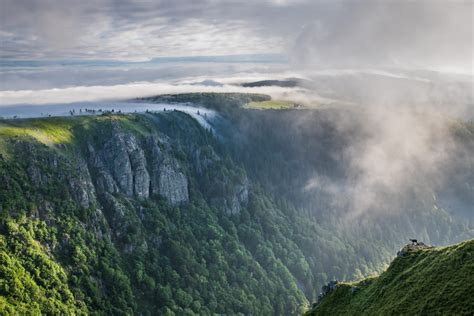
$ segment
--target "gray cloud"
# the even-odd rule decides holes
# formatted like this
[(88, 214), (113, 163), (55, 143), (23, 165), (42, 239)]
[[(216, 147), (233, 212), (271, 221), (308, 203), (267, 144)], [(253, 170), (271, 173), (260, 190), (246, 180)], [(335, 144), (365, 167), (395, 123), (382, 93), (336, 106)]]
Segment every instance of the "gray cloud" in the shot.
[(473, 51), (473, 2), (461, 0), (447, 1), (432, 0), (406, 1), (384, 1), (368, 0), (347, 2), (331, 15), (319, 17), (305, 25), (298, 37), (293, 48), (294, 59), (305, 66), (309, 64), (320, 67), (394, 66), (408, 68), (423, 68), (452, 69), (472, 73)]
[(128, 2), (108, 0), (92, 1), (67, 1), (49, 0), (45, 1), (9, 0), (2, 0), (0, 30), (3, 57), (14, 58), (20, 57), (33, 59), (42, 58), (145, 59), (158, 56), (234, 54), (239, 53), (270, 52), (284, 48), (282, 35), (271, 30), (276, 23), (271, 23), (267, 26), (265, 21), (270, 22), (271, 12), (281, 16), (284, 4), (268, 1), (252, 4), (241, 1), (224, 2), (199, 0), (200, 1), (134, 1)]
[(52, 59), (58, 58), (67, 59), (79, 58), (100, 59), (146, 59), (158, 56), (235, 54), (281, 52), (288, 51), (297, 63), (301, 63), (329, 67), (372, 65), (435, 66), (472, 68), (472, 54), (473, 50), (472, 1), (456, 0), (451, 1), (425, 0), (414, 1), (402, 0), (383, 1), (379, 0), (351, 1), (270, 0), (258, 1), (233, 0), (229, 1), (207, 0), (185, 1), (181, 0), (139, 1), (97, 0), (91, 1), (47, 0), (1, 0), (1, 20), (0, 24), (1, 56), (5, 58)]

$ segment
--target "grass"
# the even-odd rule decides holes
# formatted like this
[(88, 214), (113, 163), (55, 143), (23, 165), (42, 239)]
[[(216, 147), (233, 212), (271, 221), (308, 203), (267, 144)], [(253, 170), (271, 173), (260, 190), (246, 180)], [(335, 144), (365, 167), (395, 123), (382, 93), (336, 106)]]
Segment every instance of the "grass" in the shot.
[(295, 108), (295, 103), (291, 101), (275, 100), (270, 100), (266, 101), (256, 101), (250, 102), (244, 105), (243, 107), (247, 109), (259, 109), (263, 110), (272, 109), (290, 109)]
[(15, 139), (33, 139), (50, 147), (60, 144), (67, 144), (71, 142), (73, 137), (71, 130), (71, 125), (65, 122), (60, 122), (54, 119), (36, 119), (34, 120), (20, 120), (0, 122), (0, 153), (3, 157), (8, 159), (10, 155), (8, 142)]
[(75, 136), (74, 129), (79, 126), (87, 129), (96, 122), (111, 121), (117, 121), (131, 129), (133, 126), (133, 122), (129, 122), (131, 115), (105, 115), (101, 116), (87, 116), (38, 118), (13, 120), (0, 120), (0, 154), (6, 158), (10, 156), (8, 143), (12, 140), (20, 139), (25, 140), (33, 140), (53, 148), (60, 148), (56, 145), (73, 145), (78, 135)]
[(58, 118), (49, 118), (47, 119), (34, 119), (20, 120), (4, 121), (0, 123), (0, 137), (4, 138), (21, 137), (31, 137), (44, 144), (51, 145), (70, 142), (72, 138), (71, 128), (74, 122), (72, 119)]
[(376, 278), (369, 281), (339, 284), (336, 290), (325, 296), (313, 310), (308, 311), (306, 315), (471, 315), (474, 310), (474, 251), (474, 239), (453, 246), (415, 251), (395, 259), (386, 271)]
[(73, 138), (72, 127), (76, 121), (76, 119), (68, 118), (44, 118), (42, 119), (8, 120), (0, 121), (0, 154), (6, 158), (10, 156), (8, 149), (8, 141), (16, 139), (32, 139), (51, 147), (60, 144), (68, 144), (72, 142)]
[[(36, 141), (67, 155), (74, 154), (74, 146), (83, 145), (84, 140), (83, 135), (90, 134), (85, 131), (96, 130), (92, 133), (103, 135), (104, 129), (108, 125), (101, 124), (105, 122), (116, 122), (124, 129), (136, 135), (146, 136), (152, 134), (154, 126), (145, 114), (106, 114), (108, 115), (86, 116), (62, 117), (34, 118), (28, 119), (0, 120), (0, 153), (3, 158), (9, 159), (11, 156), (11, 141), (19, 140), (28, 141)], [(59, 145), (68, 145), (66, 146), (57, 146)]]

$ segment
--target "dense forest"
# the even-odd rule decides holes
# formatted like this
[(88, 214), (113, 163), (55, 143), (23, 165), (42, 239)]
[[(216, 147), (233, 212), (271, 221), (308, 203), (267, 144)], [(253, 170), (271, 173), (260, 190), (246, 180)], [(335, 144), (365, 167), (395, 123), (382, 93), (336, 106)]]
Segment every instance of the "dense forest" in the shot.
[[(474, 131), (472, 124), (454, 123), (451, 129), (459, 161), (448, 170), (452, 180), (444, 186), (461, 188), (453, 193), (442, 186), (426, 187), (425, 183), (412, 183), (413, 188), (423, 186), (423, 190), (408, 190), (404, 212), (385, 212), (377, 216), (358, 216), (348, 222), (343, 220), (349, 213), (347, 201), (324, 190), (307, 190), (308, 184), (316, 174), (333, 183), (347, 181), (348, 172), (342, 150), (356, 139), (364, 139), (364, 133), (357, 114), (349, 112), (355, 123), (341, 130), (333, 123), (351, 110), (248, 110), (240, 107), (247, 102), (268, 100), (268, 96), (229, 94), (191, 94), (143, 99), (148, 102), (191, 102), (216, 110), (219, 115), (211, 121), (213, 129), (206, 129), (190, 116), (180, 111), (0, 121), (0, 312), (5, 313), (90, 314), (199, 315), (223, 314), (236, 315), (294, 315), (303, 313), (316, 298), (322, 285), (333, 279), (344, 280), (358, 279), (382, 270), (410, 236), (417, 236), (428, 243), (445, 244), (473, 237), (473, 220), (467, 216), (474, 180), (464, 171), (474, 152)], [(460, 194), (459, 203), (449, 208), (441, 201), (453, 199), (453, 194)], [(335, 207), (334, 198), (343, 202)]]

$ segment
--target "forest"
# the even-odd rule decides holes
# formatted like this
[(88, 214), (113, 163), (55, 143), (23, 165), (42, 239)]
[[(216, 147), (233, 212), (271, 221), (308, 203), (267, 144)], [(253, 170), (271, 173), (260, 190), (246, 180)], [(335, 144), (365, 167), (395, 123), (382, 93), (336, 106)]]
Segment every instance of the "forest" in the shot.
[[(443, 186), (408, 191), (404, 211), (393, 213), (388, 210), (375, 216), (364, 214), (346, 222), (350, 205), (341, 192), (340, 204), (334, 205), (335, 193), (320, 189), (308, 190), (308, 184), (316, 173), (330, 183), (347, 182), (348, 168), (342, 153), (349, 143), (364, 136), (358, 116), (345, 110), (258, 110), (242, 108), (247, 102), (269, 100), (263, 95), (190, 94), (175, 96), (161, 96), (148, 99), (157, 102), (190, 102), (219, 111), (212, 130), (204, 128), (189, 115), (176, 111), (0, 121), (0, 309), (3, 313), (79, 314), (208, 315), (216, 314), (249, 315), (300, 315), (316, 300), (322, 286), (331, 280), (356, 280), (382, 271), (407, 239), (416, 235), (426, 242), (441, 245), (473, 237), (473, 220), (462, 216), (468, 210), (462, 204), (452, 208), (442, 207), (442, 197), (451, 195)], [(461, 171), (473, 156), (474, 130), (471, 124), (456, 123), (450, 129), (460, 158), (456, 166), (450, 166), (451, 186), (467, 183), (472, 187), (474, 181)], [(333, 123), (350, 114), (356, 123), (342, 130)], [(462, 188), (456, 192), (468, 206), (473, 196)], [(439, 196), (438, 200), (426, 199), (428, 193)], [(409, 188), (421, 188), (416, 180)]]

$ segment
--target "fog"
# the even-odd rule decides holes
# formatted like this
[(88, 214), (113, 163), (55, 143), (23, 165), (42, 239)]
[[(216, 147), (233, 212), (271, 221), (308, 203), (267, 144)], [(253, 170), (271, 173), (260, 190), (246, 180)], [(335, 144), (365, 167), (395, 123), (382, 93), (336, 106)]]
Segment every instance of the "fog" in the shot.
[[(324, 191), (332, 197), (334, 207), (345, 208), (350, 214), (349, 219), (363, 215), (399, 212), (413, 206), (409, 197), (414, 192), (429, 205), (442, 205), (435, 195), (436, 188), (445, 188), (455, 181), (472, 194), (472, 181), (464, 184), (453, 178), (448, 166), (455, 162), (465, 167), (465, 172), (472, 175), (472, 154), (460, 155), (464, 149), (453, 139), (452, 129), (459, 121), (471, 125), (474, 118), (473, 59), (473, 2), (460, 0), (381, 1), (235, 1), (227, 2), (202, 0), (197, 2), (169, 1), (118, 4), (113, 1), (88, 2), (48, 1), (42, 6), (33, 1), (7, 1), (3, 5), (0, 38), (2, 42), (1, 56), (13, 63), (23, 60), (57, 60), (57, 64), (40, 67), (1, 67), (0, 72), (0, 115), (10, 114), (14, 105), (32, 106), (78, 102), (116, 101), (161, 94), (196, 92), (236, 92), (269, 94), (274, 99), (295, 101), (309, 108), (339, 108), (348, 116), (340, 115), (331, 123), (342, 133), (356, 128), (363, 137), (354, 137), (344, 151), (340, 161), (348, 172), (344, 183), (316, 175), (301, 189), (311, 192)], [(117, 67), (91, 65), (70, 67), (56, 66), (62, 60), (85, 60), (144, 61), (158, 56), (260, 54), (281, 54), (288, 57), (289, 62), (217, 63), (142, 65), (133, 64)], [(240, 83), (268, 79), (280, 79), (301, 78), (299, 86), (293, 88), (269, 87), (243, 88)], [(211, 80), (217, 84), (205, 84)]]
[[(351, 139), (340, 160), (347, 172), (345, 182), (315, 175), (304, 187), (310, 192), (324, 191), (333, 200), (332, 207), (346, 210), (349, 216), (343, 219), (349, 223), (357, 217), (379, 214), (387, 215), (413, 211), (423, 203), (425, 208), (448, 207), (439, 194), (454, 186), (459, 196), (474, 195), (472, 176), (474, 162), (472, 148), (460, 145), (452, 134), (459, 121), (471, 126), (474, 114), (473, 55), (473, 3), (469, 1), (436, 1), (385, 1), (339, 2), (330, 15), (308, 22), (303, 26), (290, 50), (294, 69), (305, 71), (311, 82), (309, 89), (313, 89), (323, 96), (346, 101), (359, 109), (356, 116), (350, 110), (347, 116), (339, 115), (332, 122), (342, 133), (358, 129), (361, 133)], [(452, 172), (454, 165), (461, 165), (468, 177), (460, 178)], [(465, 204), (462, 208), (467, 213), (474, 213), (474, 204)]]
[(448, 1), (435, 0), (405, 1), (385, 1), (369, 0), (360, 2), (348, 1), (336, 2), (340, 5), (333, 5), (331, 13), (313, 20), (303, 26), (291, 49), (294, 62), (304, 68), (310, 66), (314, 68), (383, 67), (395, 67), (405, 69), (425, 69), (451, 71), (473, 74), (473, 2), (460, 0)]
[[(333, 81), (335, 85), (330, 94), (340, 92), (337, 98), (351, 100), (356, 104), (348, 111), (341, 110), (340, 115), (334, 116), (332, 123), (340, 133), (345, 135), (356, 132), (349, 140), (340, 157), (336, 158), (346, 172), (344, 180), (316, 175), (308, 181), (303, 189), (312, 194), (324, 193), (334, 211), (343, 211), (347, 214), (341, 221), (346, 224), (353, 225), (355, 219), (377, 216), (416, 212), (416, 208), (445, 208), (449, 211), (473, 215), (474, 211), (474, 185), (473, 181), (474, 151), (471, 140), (461, 145), (454, 130), (459, 127), (472, 136), (472, 127), (474, 116), (472, 77), (443, 76), (439, 74), (435, 76), (425, 74), (409, 80), (404, 76), (381, 76), (376, 74), (371, 77), (366, 75), (356, 78), (352, 75), (341, 77)], [(467, 197), (468, 202), (459, 203), (454, 209), (452, 200), (465, 201)], [(447, 191), (451, 192), (448, 199), (443, 193)], [(470, 133), (461, 125), (470, 126)], [(295, 122), (295, 124), (311, 124), (305, 120), (303, 123)], [(461, 170), (462, 176), (452, 170)], [(325, 77), (325, 85), (330, 85)]]

